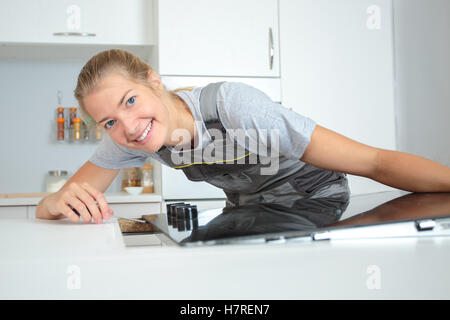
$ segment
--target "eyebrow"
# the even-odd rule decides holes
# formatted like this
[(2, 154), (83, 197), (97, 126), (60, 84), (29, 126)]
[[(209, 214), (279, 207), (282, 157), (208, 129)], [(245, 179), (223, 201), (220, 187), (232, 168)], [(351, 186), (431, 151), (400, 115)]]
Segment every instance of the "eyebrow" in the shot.
[[(117, 105), (118, 108), (123, 102), (125, 98), (132, 89), (129, 89), (129, 90), (125, 92), (125, 93), (122, 97)], [(108, 116), (104, 118), (98, 122), (97, 123), (99, 124), (105, 121), (110, 117)]]

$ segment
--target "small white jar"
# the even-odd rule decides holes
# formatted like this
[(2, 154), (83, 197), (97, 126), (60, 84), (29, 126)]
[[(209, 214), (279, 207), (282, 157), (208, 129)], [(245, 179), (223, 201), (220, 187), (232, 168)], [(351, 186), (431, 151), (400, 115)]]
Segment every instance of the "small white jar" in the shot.
[(67, 178), (68, 174), (67, 171), (63, 170), (53, 170), (48, 172), (46, 187), (46, 192), (53, 193), (59, 191), (63, 185), (67, 182)]

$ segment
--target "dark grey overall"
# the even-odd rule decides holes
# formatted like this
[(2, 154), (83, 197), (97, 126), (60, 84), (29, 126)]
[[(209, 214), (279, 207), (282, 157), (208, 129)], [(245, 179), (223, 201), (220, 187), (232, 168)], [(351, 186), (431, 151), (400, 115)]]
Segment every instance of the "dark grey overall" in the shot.
[[(291, 207), (298, 199), (313, 198), (327, 198), (332, 197), (344, 201), (348, 200), (350, 193), (345, 174), (321, 169), (297, 160), (289, 159), (281, 154), (278, 157), (279, 169), (275, 174), (267, 175), (261, 175), (261, 169), (268, 165), (267, 157), (253, 154), (253, 158), (247, 157), (238, 160), (232, 158), (220, 163), (204, 163), (188, 165), (181, 168), (190, 181), (205, 181), (222, 189), (227, 197), (227, 206), (264, 203), (276, 203)], [(222, 83), (212, 83), (202, 89), (200, 96), (200, 109), (207, 131), (215, 130), (215, 136), (211, 135), (211, 140), (215, 145), (220, 144), (226, 149), (236, 150), (236, 141), (228, 136), (226, 131), (219, 118), (216, 102), (217, 91)], [(163, 146), (157, 153), (165, 163), (175, 168), (179, 165), (173, 163), (172, 152)], [(223, 134), (217, 139), (217, 130)]]

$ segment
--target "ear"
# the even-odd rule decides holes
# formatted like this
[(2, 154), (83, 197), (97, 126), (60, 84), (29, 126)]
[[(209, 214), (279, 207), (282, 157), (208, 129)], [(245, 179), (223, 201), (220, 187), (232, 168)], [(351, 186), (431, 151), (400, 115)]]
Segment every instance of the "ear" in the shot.
[(156, 89), (163, 90), (164, 88), (163, 84), (159, 76), (154, 70), (150, 69), (147, 73), (147, 80), (151, 86), (151, 87)]

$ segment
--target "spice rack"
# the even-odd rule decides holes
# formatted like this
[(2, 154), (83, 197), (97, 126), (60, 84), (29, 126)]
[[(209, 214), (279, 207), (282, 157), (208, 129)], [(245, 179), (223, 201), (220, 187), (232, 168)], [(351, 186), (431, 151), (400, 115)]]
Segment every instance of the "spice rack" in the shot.
[(73, 107), (65, 107), (59, 106), (56, 110), (56, 117), (53, 121), (52, 132), (55, 141), (59, 143), (94, 143), (102, 140), (104, 132), (102, 127), (98, 125), (90, 118), (83, 119), (77, 115), (77, 108)]

